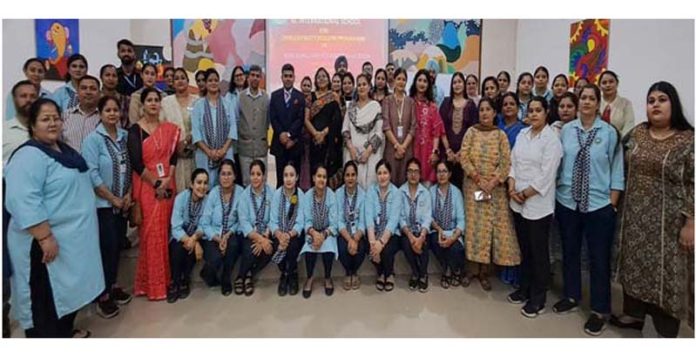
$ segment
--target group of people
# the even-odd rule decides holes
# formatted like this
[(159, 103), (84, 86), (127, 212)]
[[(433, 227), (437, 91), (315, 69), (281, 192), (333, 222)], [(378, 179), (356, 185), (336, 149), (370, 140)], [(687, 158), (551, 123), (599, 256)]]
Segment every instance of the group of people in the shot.
[[(394, 256), (402, 250), (410, 268), (409, 289), (427, 293), (429, 250), (433, 252), (442, 270), (440, 287), (468, 286), (476, 279), (484, 290), (491, 290), (491, 265), (505, 267), (520, 274), (507, 301), (522, 305), (521, 314), (532, 319), (545, 311), (551, 273), (549, 251), (550, 239), (561, 239), (563, 269), (563, 298), (552, 306), (559, 315), (577, 310), (581, 300), (581, 248), (586, 241), (590, 270), (590, 314), (583, 331), (599, 336), (609, 322), (623, 328), (642, 328), (646, 314), (651, 314), (660, 336), (675, 337), (686, 308), (686, 260), (693, 251), (693, 128), (685, 118), (677, 91), (669, 82), (657, 82), (647, 90), (647, 122), (636, 123), (631, 102), (618, 95), (619, 75), (605, 70), (596, 85), (581, 79), (571, 92), (567, 76), (559, 74), (550, 82), (545, 66), (519, 75), (515, 92), (509, 91), (511, 77), (505, 70), (480, 82), (474, 74), (454, 73), (447, 98), (435, 84), (437, 71), (432, 65), (417, 71), (407, 92), (408, 72), (390, 63), (374, 72), (368, 61), (356, 77), (349, 72), (346, 57), (337, 58), (333, 77), (324, 67), (295, 87), (295, 67), (286, 63), (280, 71), (283, 87), (268, 95), (259, 87), (264, 74), (260, 66), (234, 67), (226, 93), (220, 87), (220, 73), (213, 68), (194, 73), (197, 91), (189, 86), (189, 73), (181, 67), (168, 70), (171, 81), (166, 92), (155, 87), (156, 69), (148, 64), (136, 70), (133, 43), (122, 39), (116, 46), (122, 66), (103, 65), (99, 78), (87, 75), (87, 59), (78, 54), (69, 57), (67, 83), (52, 94), (40, 87), (45, 69), (38, 59), (29, 59), (23, 67), (27, 78), (13, 86), (3, 133), (4, 192), (3, 279), (11, 279), (14, 316), (29, 337), (88, 337), (90, 332), (74, 328), (75, 314), (85, 305), (96, 301), (98, 315), (110, 319), (132, 298), (117, 282), (120, 253), (129, 223), (141, 237), (133, 294), (172, 303), (190, 296), (192, 270), (197, 260), (205, 261), (200, 275), (208, 286), (219, 286), (222, 295), (253, 295), (256, 274), (272, 261), (280, 269), (278, 296), (299, 294), (298, 261), (304, 256), (307, 277), (301, 289), (304, 298), (312, 296), (317, 259), (323, 262), (325, 295), (333, 295), (332, 265), (337, 258), (345, 270), (343, 290), (360, 289), (359, 269), (366, 258), (376, 267), (375, 288), (389, 293), (395, 287)], [(619, 241), (618, 269), (624, 296), (623, 315), (611, 315), (610, 278), (615, 235)], [(267, 185), (268, 148), (276, 161), (277, 189)], [(238, 260), (238, 275), (231, 276)]]

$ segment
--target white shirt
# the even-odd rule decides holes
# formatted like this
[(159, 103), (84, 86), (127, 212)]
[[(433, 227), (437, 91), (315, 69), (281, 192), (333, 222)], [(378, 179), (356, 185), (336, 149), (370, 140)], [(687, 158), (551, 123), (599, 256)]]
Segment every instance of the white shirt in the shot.
[(2, 143), (3, 167), (7, 162), (7, 161), (14, 150), (18, 148), (22, 144), (29, 139), (28, 129), (15, 118), (3, 122)]
[(532, 138), (531, 127), (523, 129), (517, 137), (516, 143), (512, 151), (511, 158), (512, 163), (509, 177), (515, 178), (515, 191), (520, 192), (529, 187), (540, 193), (528, 198), (522, 206), (511, 199), (510, 206), (513, 211), (522, 215), (525, 219), (536, 220), (543, 218), (554, 212), (556, 180), (557, 171), (563, 154), (562, 146), (558, 137), (550, 126), (546, 125), (540, 133)]

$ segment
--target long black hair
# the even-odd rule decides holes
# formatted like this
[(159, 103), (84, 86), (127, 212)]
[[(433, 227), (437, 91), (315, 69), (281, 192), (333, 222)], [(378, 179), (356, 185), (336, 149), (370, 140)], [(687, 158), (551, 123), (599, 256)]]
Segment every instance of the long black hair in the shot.
[(646, 96), (646, 101), (650, 94), (655, 91), (659, 91), (664, 93), (669, 97), (671, 105), (671, 111), (670, 126), (675, 129), (680, 131), (687, 130), (694, 130), (693, 126), (689, 123), (684, 114), (681, 101), (675, 87), (671, 83), (664, 81), (660, 81), (651, 85)]
[(417, 94), (417, 81), (420, 76), (424, 75), (427, 80), (427, 87), (425, 93), (426, 99), (430, 102), (434, 102), (433, 85), (429, 78), (429, 74), (428, 70), (424, 69), (420, 69), (415, 75), (411, 86), (409, 92), (409, 96), (415, 99)]

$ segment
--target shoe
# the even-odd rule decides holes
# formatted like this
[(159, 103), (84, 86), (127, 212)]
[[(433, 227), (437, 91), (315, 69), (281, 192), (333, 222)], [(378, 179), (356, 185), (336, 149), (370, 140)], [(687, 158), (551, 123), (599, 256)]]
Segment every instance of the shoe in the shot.
[(249, 296), (253, 295), (255, 289), (254, 288), (254, 284), (253, 279), (251, 276), (247, 276), (244, 281), (244, 294), (245, 296)]
[(511, 303), (512, 304), (522, 304), (528, 301), (528, 297), (521, 290), (517, 290), (507, 296), (507, 301)]
[(606, 328), (606, 319), (603, 317), (593, 312), (584, 326), (584, 332), (592, 336), (597, 336), (601, 335)]
[(104, 301), (99, 301), (97, 305), (97, 314), (101, 317), (105, 319), (110, 319), (118, 315), (120, 311), (118, 305), (110, 298)]
[[(619, 316), (611, 315), (609, 322), (610, 324), (620, 328), (626, 328), (633, 329), (641, 331), (642, 330), (644, 325), (644, 321), (639, 320), (635, 319), (631, 322), (625, 322), (621, 321), (621, 317), (623, 317), (624, 316)], [(626, 316), (628, 315), (623, 315)]]
[(286, 274), (282, 274), (280, 278), (278, 287), (277, 292), (280, 297), (287, 295), (288, 289), (288, 277)]
[(352, 289), (352, 276), (348, 275), (344, 277), (343, 284), (343, 289), (347, 291)]
[(182, 283), (179, 290), (179, 299), (181, 299), (182, 300), (187, 298), (190, 294), (190, 283), (186, 282), (187, 283)]
[(461, 277), (461, 286), (466, 288), (467, 287), (469, 286), (471, 282), (472, 276), (466, 275), (466, 274)]
[(309, 278), (305, 283), (302, 292), (302, 296), (306, 299), (308, 299), (310, 297), (311, 297), (313, 286), (313, 278)]
[(418, 288), (419, 292), (424, 293), (428, 291), (428, 278), (427, 275), (424, 279), (420, 279), (418, 282)]
[(565, 298), (557, 302), (553, 307), (553, 311), (558, 314), (565, 314), (577, 311), (578, 309), (578, 304), (574, 299), (570, 298)]
[(358, 275), (354, 275), (352, 278), (352, 288), (353, 290), (357, 290), (360, 288), (361, 282), (360, 278)]
[(237, 295), (242, 295), (244, 292), (244, 279), (240, 276), (239, 278), (238, 276), (234, 283), (234, 293)]
[(419, 285), (417, 277), (413, 276), (410, 277), (408, 285), (411, 291), (415, 291), (418, 287)]
[(385, 288), (385, 281), (383, 276), (378, 276), (376, 280), (375, 286), (378, 291), (383, 291)]
[(479, 281), (481, 286), (484, 291), (490, 291), (492, 288), (490, 281), (489, 281), (488, 277), (485, 277), (479, 276)]
[(447, 276), (443, 274), (441, 277), (440, 282), (441, 287), (444, 289), (449, 289), (451, 282), (452, 277), (451, 276)]
[(179, 298), (179, 290), (177, 286), (173, 285), (172, 285), (168, 288), (167, 295), (167, 302), (170, 303), (175, 303)]
[(288, 280), (288, 286), (289, 294), (292, 296), (297, 295), (298, 291), (299, 293), (299, 288), (298, 277), (297, 273), (294, 273), (289, 275)]
[(452, 274), (452, 276), (450, 280), (450, 285), (454, 287), (457, 287), (461, 285), (461, 275), (459, 274)]
[(334, 288), (333, 281), (331, 278), (327, 278), (326, 280), (325, 278), (325, 294), (328, 296), (332, 296), (334, 292)]
[(394, 288), (394, 275), (390, 275), (390, 276), (386, 278), (384, 285), (384, 291), (389, 292), (393, 290)]
[(223, 296), (228, 296), (232, 294), (233, 290), (233, 288), (231, 284), (223, 284), (221, 287), (221, 292)]
[(112, 300), (118, 305), (125, 305), (129, 303), (132, 299), (132, 295), (129, 294), (124, 291), (120, 288), (116, 287), (111, 290), (110, 294), (109, 294)]
[(523, 306), (521, 310), (521, 314), (526, 317), (529, 318), (535, 318), (541, 314), (545, 312), (545, 306), (543, 305), (535, 305), (528, 302), (528, 303)]

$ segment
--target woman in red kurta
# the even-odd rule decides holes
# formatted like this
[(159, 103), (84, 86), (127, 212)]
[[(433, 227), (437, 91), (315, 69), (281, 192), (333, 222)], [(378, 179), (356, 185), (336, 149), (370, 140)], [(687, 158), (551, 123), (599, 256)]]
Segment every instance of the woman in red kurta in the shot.
[(142, 214), (142, 221), (135, 217), (136, 223), (139, 227), (140, 249), (137, 265), (134, 292), (136, 296), (146, 295), (150, 300), (161, 300), (166, 298), (166, 292), (170, 277), (168, 251), (168, 239), (170, 227), (170, 220), (176, 188), (175, 169), (177, 156), (176, 149), (180, 134), (178, 126), (169, 122), (159, 122), (161, 95), (154, 89), (147, 88), (141, 94), (144, 116), (129, 129), (128, 145), (130, 159), (133, 165), (133, 199), (140, 207)]
[(439, 145), (440, 137), (444, 135), (444, 126), (436, 104), (433, 97), (433, 84), (430, 82), (427, 70), (422, 69), (417, 72), (410, 90), (410, 95), (415, 101), (416, 126), (415, 135), (415, 144), (413, 145), (414, 155), (423, 165), (422, 170), (422, 177), (424, 182), (435, 183), (436, 179), (434, 167), (439, 158)]

